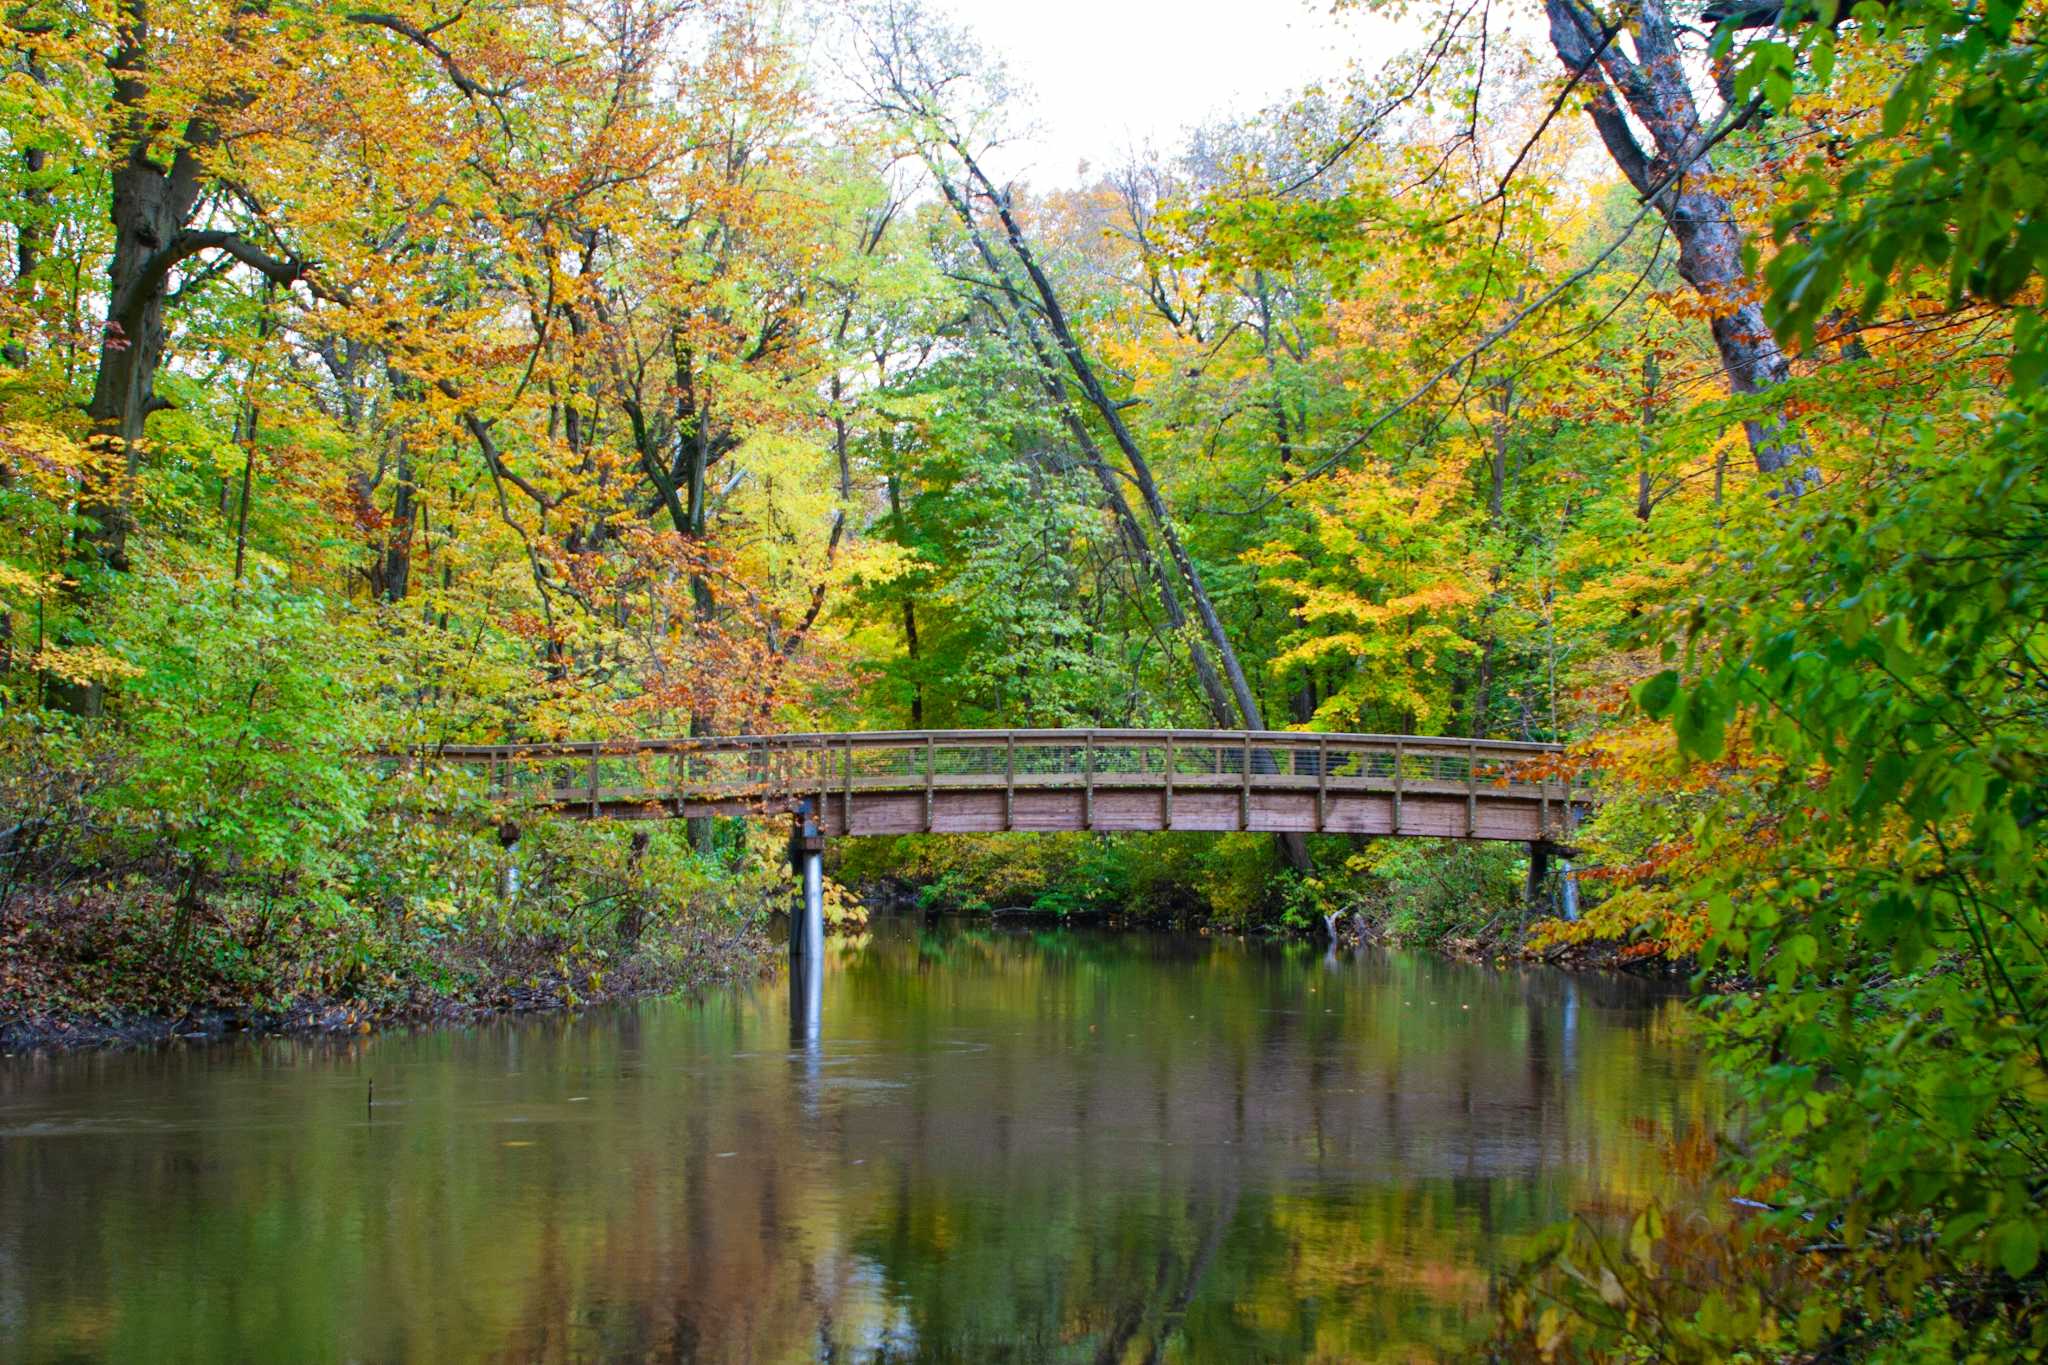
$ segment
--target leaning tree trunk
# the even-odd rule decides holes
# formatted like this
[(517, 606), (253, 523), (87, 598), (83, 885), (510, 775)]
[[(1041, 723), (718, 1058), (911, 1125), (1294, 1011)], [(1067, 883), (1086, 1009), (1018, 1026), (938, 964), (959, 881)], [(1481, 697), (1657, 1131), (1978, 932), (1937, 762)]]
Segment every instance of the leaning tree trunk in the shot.
[[(1150, 465), (1071, 329), (1056, 289), (1037, 261), (1008, 203), (960, 141), (947, 144), (962, 162), (974, 191), (994, 204), (1010, 254), (1024, 273), (1051, 338), (1050, 346), (1041, 338), (1024, 301), (1013, 299), (1051, 397), (1103, 489), (1121, 527), (1145, 548), (1171, 626), (1186, 636), (1192, 665), (1216, 724), (1231, 729), (1233, 716), (1248, 730), (1266, 729), (1259, 703), (1196, 566), (1180, 538)], [(1071, 374), (1087, 403), (1101, 419), (1124, 456), (1152, 526), (1165, 549), (1172, 568), (1150, 559), (1149, 545), (1116, 479), (1069, 397), (1062, 369)], [(975, 218), (965, 193), (933, 165), (939, 185), (982, 258), (1000, 282), (1009, 280)], [(1304, 838), (1297, 833), (1274, 835), (1288, 866), (1301, 873), (1310, 867)], [(1200, 634), (1180, 630), (1187, 620), (1174, 585), (1176, 579), (1187, 591), (1201, 626)], [(1272, 764), (1272, 756), (1260, 753), (1261, 763)]]
[[(961, 144), (953, 144), (984, 195), (994, 204), (1012, 252), (1033, 286), (1055, 343), (1085, 397), (1110, 432), (1127, 463), (1151, 521), (1189, 595), (1246, 730), (1266, 729), (1260, 705), (1196, 566), (1180, 538), (1153, 472), (1134, 436), (1072, 332), (1056, 290), (1034, 256), (1006, 197), (1000, 194)], [(1305, 840), (1300, 834), (1281, 833), (1274, 836), (1288, 865), (1298, 873), (1310, 867)], [(1274, 762), (1269, 755), (1260, 754), (1261, 763)]]
[[(1638, 193), (1651, 201), (1679, 245), (1678, 272), (1709, 306), (1713, 339), (1730, 389), (1737, 395), (1764, 394), (1790, 379), (1790, 365), (1753, 295), (1743, 261), (1745, 236), (1728, 201), (1706, 183), (1714, 168), (1709, 147), (1718, 133), (1701, 120), (1666, 0), (1644, 0), (1630, 11), (1633, 58), (1615, 43), (1620, 24), (1607, 25), (1581, 0), (1545, 0), (1552, 45), (1572, 78), (1588, 90), (1588, 112), (1614, 163)], [(1796, 495), (1819, 482), (1806, 442), (1778, 408), (1743, 423), (1757, 470), (1776, 481), (1780, 492)], [(1651, 135), (1654, 152), (1642, 147), (1623, 110), (1623, 105)], [(1719, 125), (1732, 115), (1724, 109), (1714, 123)]]
[(1141, 574), (1155, 583), (1170, 633), (1185, 640), (1198, 685), (1215, 726), (1234, 729), (1237, 718), (1232, 699), (1202, 638), (1188, 630), (1190, 622), (1175, 585), (1176, 577), (1156, 556), (1113, 470), (1073, 404), (1061, 371), (1047, 350), (1028, 314), (1018, 315), (1038, 368), (1043, 388), (1088, 468), (1095, 478), (1127, 550), (1137, 562)]

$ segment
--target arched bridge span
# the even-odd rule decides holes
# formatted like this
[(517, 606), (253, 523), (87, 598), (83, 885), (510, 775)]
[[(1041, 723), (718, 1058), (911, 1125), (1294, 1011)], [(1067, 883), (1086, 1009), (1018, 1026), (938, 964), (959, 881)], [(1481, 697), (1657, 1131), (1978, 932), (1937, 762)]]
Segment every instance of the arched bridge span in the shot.
[(628, 819), (783, 814), (804, 806), (817, 837), (1001, 831), (1249, 831), (1564, 843), (1588, 800), (1565, 769), (1560, 745), (1431, 737), (1258, 731), (1019, 729), (869, 732), (444, 746), (412, 755), (419, 762), (472, 769), (495, 791), (579, 818)]

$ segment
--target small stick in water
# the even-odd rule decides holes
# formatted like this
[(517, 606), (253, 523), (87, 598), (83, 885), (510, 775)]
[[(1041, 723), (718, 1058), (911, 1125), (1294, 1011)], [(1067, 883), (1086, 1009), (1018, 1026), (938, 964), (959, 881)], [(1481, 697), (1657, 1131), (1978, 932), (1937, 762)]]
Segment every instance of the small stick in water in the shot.
[(366, 1112), (374, 1106), (374, 1078), (370, 1078), (368, 1082), (368, 1088), (366, 1096)]

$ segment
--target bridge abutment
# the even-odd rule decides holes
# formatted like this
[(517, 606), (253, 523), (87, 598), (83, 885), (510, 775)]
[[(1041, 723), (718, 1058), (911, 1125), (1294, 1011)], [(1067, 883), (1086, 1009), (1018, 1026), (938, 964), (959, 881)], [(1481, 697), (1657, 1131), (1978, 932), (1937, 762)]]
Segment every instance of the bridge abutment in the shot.
[(1547, 841), (1539, 840), (1528, 844), (1529, 863), (1525, 889), (1525, 922), (1528, 913), (1539, 912), (1542, 908), (1548, 881), (1552, 847)]

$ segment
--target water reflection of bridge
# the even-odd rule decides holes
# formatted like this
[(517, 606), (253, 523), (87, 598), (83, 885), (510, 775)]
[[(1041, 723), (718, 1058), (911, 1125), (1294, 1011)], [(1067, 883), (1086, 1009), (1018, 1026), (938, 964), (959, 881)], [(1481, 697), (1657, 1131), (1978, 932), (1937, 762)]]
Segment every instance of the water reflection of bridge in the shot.
[[(1309, 954), (1238, 942), (1133, 935), (1132, 956), (1184, 956), (1211, 972), (1251, 979), (1231, 991), (1267, 997), (1236, 1031), (1218, 1029), (1211, 1004), (1192, 989), (1184, 1002), (1116, 1000), (1114, 962), (1095, 964), (1103, 940), (1089, 935), (1068, 971), (1042, 934), (1025, 959), (1045, 967), (1018, 991), (1017, 1012), (1050, 1035), (1019, 1046), (1034, 1055), (1068, 1054), (1069, 1065), (1052, 1070), (959, 1064), (947, 1068), (943, 1094), (912, 1094), (909, 1107), (830, 1103), (835, 1082), (859, 1090), (860, 1041), (827, 1043), (819, 1026), (824, 974), (799, 961), (790, 973), (790, 1053), (811, 1084), (807, 1109), (835, 1111), (849, 1147), (877, 1153), (944, 1151), (952, 1163), (1000, 1165), (1016, 1158), (1060, 1160), (1068, 1148), (1118, 1142), (1157, 1150), (1190, 1149), (1189, 1161), (1234, 1163), (1233, 1146), (1294, 1153), (1302, 1174), (1330, 1162), (1355, 1173), (1393, 1166), (1442, 1178), (1498, 1178), (1598, 1158), (1581, 1144), (1595, 1135), (1549, 1121), (1556, 1098), (1572, 1089), (1581, 1064), (1582, 1016), (1643, 1028), (1666, 989), (1625, 977), (1520, 967), (1502, 974), (1429, 957), (1363, 950)], [(836, 955), (834, 1040), (867, 1038), (868, 990), (898, 989), (910, 972), (884, 946)], [(1004, 944), (1014, 933), (992, 930), (986, 962), (954, 948), (920, 995), (948, 989), (936, 973), (999, 974), (1019, 951)], [(1153, 1036), (1161, 1022), (1185, 1018), (1187, 1047)], [(961, 994), (987, 991), (983, 980)]]

